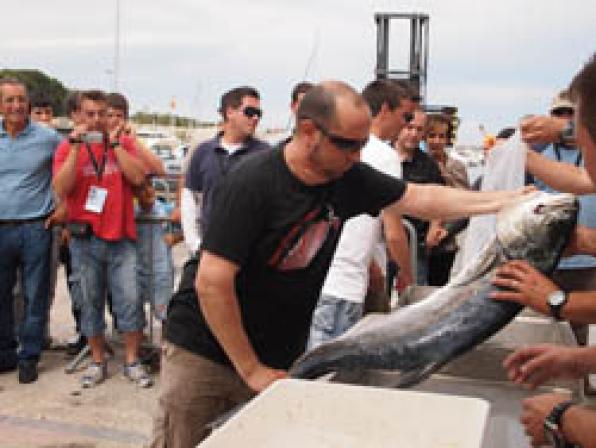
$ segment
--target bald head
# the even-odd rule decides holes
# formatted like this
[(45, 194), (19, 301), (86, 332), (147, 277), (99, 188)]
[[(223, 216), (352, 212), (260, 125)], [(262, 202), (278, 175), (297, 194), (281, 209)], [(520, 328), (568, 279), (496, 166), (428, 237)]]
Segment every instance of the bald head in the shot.
[(367, 116), (370, 122), (370, 112), (366, 103), (359, 93), (349, 85), (340, 81), (326, 81), (317, 85), (309, 90), (304, 97), (297, 112), (297, 116), (298, 120), (305, 119), (311, 119), (315, 122), (327, 128), (342, 127), (341, 118), (345, 112), (359, 111)]

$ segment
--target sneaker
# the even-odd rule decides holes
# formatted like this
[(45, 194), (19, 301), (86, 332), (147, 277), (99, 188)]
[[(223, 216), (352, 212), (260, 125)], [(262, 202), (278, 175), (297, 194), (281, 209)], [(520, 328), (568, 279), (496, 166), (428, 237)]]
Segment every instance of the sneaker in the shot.
[(134, 382), (139, 386), (143, 388), (150, 388), (153, 384), (152, 378), (149, 375), (142, 364), (138, 360), (132, 363), (124, 365), (123, 373), (125, 377)]
[(91, 362), (87, 368), (84, 374), (80, 380), (82, 388), (90, 388), (95, 386), (99, 384), (104, 381), (107, 377), (107, 363), (105, 362), (101, 363)]
[(28, 384), (34, 382), (38, 379), (37, 360), (31, 359), (26, 359), (18, 361), (18, 377), (19, 383), (24, 384)]

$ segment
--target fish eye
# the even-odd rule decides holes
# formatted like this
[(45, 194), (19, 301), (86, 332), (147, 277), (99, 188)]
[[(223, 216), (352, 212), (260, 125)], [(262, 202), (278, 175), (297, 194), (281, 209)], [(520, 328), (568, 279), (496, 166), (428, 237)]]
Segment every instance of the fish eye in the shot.
[(533, 213), (536, 214), (542, 214), (543, 210), (545, 209), (545, 205), (543, 204), (539, 204), (534, 208)]

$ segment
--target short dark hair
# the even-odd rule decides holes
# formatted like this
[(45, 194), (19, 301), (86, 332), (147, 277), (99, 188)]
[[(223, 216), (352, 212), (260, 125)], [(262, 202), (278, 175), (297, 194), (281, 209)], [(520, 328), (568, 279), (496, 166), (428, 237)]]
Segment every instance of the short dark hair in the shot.
[(571, 84), (570, 89), (573, 99), (577, 104), (579, 108), (579, 112), (580, 124), (586, 128), (593, 142), (596, 142), (596, 53), (594, 53), (588, 61), (574, 78)]
[(385, 79), (379, 79), (371, 82), (366, 86), (362, 92), (362, 96), (367, 103), (371, 111), (373, 117), (377, 116), (381, 109), (383, 104), (387, 104), (390, 110), (394, 110), (400, 106), (401, 101), (408, 98), (407, 91), (392, 81)]
[(84, 100), (88, 100), (96, 102), (106, 102), (107, 104), (107, 96), (103, 91), (99, 90), (86, 90), (88, 91), (84, 91), (80, 92), (79, 102), (79, 106)]
[(0, 100), (2, 96), (2, 87), (5, 85), (18, 85), (23, 87), (28, 98), (28, 91), (27, 87), (24, 82), (16, 78), (12, 77), (3, 77), (5, 78), (0, 78)]
[(450, 119), (446, 115), (442, 114), (429, 114), (427, 118), (426, 127), (427, 132), (433, 127), (437, 125), (442, 125), (447, 126), (447, 134), (450, 131), (452, 124)]
[(71, 117), (73, 113), (78, 112), (81, 108), (81, 93), (77, 90), (70, 90), (64, 99), (64, 109), (67, 117)]
[(53, 109), (53, 105), (51, 100), (50, 99), (46, 94), (42, 93), (36, 93), (38, 94), (33, 94), (30, 99), (30, 106), (31, 108), (36, 107), (49, 107)]
[(411, 81), (403, 79), (392, 79), (391, 81), (406, 91), (406, 98), (418, 104), (422, 99), (419, 91), (419, 87), (414, 85)]
[(292, 90), (291, 95), (291, 103), (294, 104), (298, 101), (298, 98), (300, 94), (306, 94), (309, 90), (313, 88), (314, 86), (313, 84), (307, 81), (302, 81), (295, 85)]
[(128, 119), (129, 115), (129, 106), (127, 98), (123, 95), (116, 92), (114, 92), (107, 95), (107, 101), (108, 107), (119, 110), (123, 112), (126, 119)]
[(64, 103), (66, 115), (69, 117), (74, 113), (80, 110), (80, 102), (81, 92), (77, 90), (70, 90), (67, 95)]
[(337, 116), (336, 101), (339, 96), (347, 96), (351, 97), (355, 105), (366, 107), (366, 103), (362, 97), (351, 87), (343, 82), (335, 81), (328, 81), (317, 85), (310, 89), (305, 95), (296, 113), (297, 120), (310, 119), (322, 126), (329, 127), (337, 122)]
[(225, 122), (226, 118), (226, 111), (228, 107), (234, 108), (238, 108), (241, 104), (244, 97), (252, 97), (260, 100), (259, 92), (254, 88), (249, 86), (242, 86), (230, 90), (222, 95), (220, 103), (219, 111)]

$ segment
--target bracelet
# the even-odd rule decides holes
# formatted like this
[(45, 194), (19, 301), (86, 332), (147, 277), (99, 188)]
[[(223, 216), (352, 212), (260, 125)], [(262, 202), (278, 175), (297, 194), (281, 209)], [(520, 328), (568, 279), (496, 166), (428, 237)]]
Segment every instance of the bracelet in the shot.
[(120, 146), (120, 142), (118, 141), (114, 141), (116, 142), (111, 142), (109, 146), (110, 146), (111, 149), (115, 149), (116, 147)]

